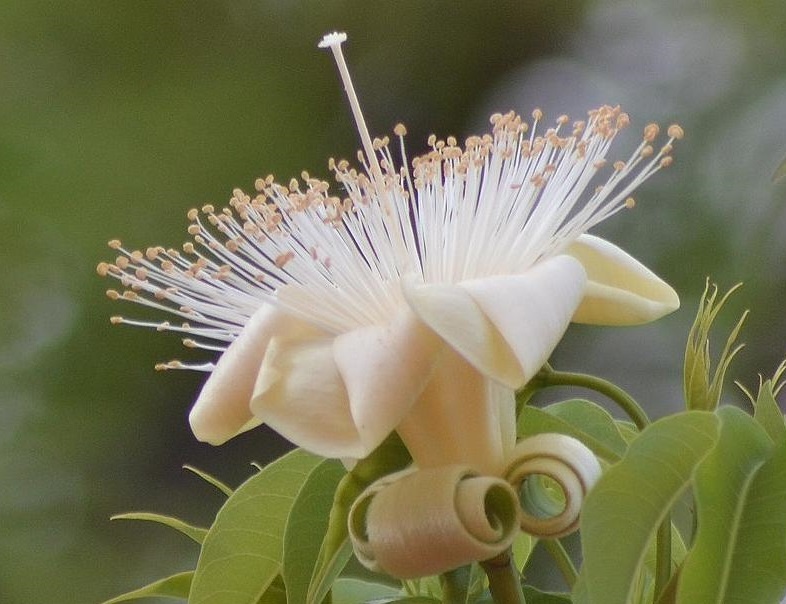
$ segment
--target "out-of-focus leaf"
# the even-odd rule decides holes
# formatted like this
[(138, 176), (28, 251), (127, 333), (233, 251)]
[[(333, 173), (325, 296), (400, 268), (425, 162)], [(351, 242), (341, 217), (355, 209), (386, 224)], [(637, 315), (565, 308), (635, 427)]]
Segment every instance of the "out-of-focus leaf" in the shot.
[(400, 589), (396, 589), (389, 586), (350, 578), (339, 578), (334, 584), (331, 592), (332, 596), (332, 604), (363, 604), (369, 601), (378, 601), (381, 599), (386, 602), (389, 597), (394, 601), (398, 598), (402, 597)]
[(571, 599), (570, 594), (562, 593), (545, 592), (537, 589), (531, 586), (524, 586), (523, 591), (525, 598), (527, 604), (571, 604)]
[(111, 517), (112, 520), (138, 520), (155, 522), (167, 526), (176, 530), (185, 535), (200, 545), (204, 542), (208, 529), (191, 525), (177, 518), (154, 513), (142, 512), (132, 512), (130, 513), (118, 514)]
[(682, 569), (677, 598), (678, 602), (729, 604), (741, 602), (778, 603), (786, 592), (786, 515), (782, 506), (786, 498), (786, 441), (775, 447), (763, 428), (748, 415), (736, 408), (729, 407), (719, 410), (721, 426), (718, 442), (696, 471), (694, 489), (697, 507), (698, 527), (694, 546), (686, 559)]
[(131, 591), (106, 601), (102, 604), (117, 604), (128, 601), (137, 599), (157, 597), (163, 597), (187, 600), (193, 576), (193, 571), (186, 571), (154, 582), (136, 590)]
[(328, 592), (333, 583), (352, 556), (352, 546), (349, 540), (347, 522), (349, 510), (353, 502), (368, 486), (381, 477), (406, 467), (412, 460), (399, 436), (394, 432), (374, 451), (367, 457), (359, 461), (353, 469), (342, 478), (336, 489), (328, 523), (327, 531), (321, 545), (316, 566), (308, 591), (308, 602), (321, 602)]
[(473, 570), (478, 564), (462, 566), (439, 576), (440, 582), (440, 594), (443, 601), (455, 602), (455, 604), (467, 604), (474, 602), (476, 594), (471, 594), (471, 589), (473, 581)]
[(292, 506), (284, 535), (283, 577), (289, 602), (311, 603), (307, 596), (309, 583), (314, 572), (321, 543), (327, 529), (329, 516), (336, 488), (346, 471), (341, 463), (335, 460), (325, 460), (313, 469), (300, 490)]
[[(570, 594), (547, 592), (542, 591), (525, 584), (522, 588), (525, 598), (526, 604), (571, 604), (572, 600)], [(486, 594), (484, 597), (478, 600), (476, 604), (496, 604), (490, 594)]]
[(310, 472), (320, 463), (321, 458), (296, 449), (267, 466), (239, 487), (221, 508), (205, 539), (195, 573), (189, 598), (190, 604), (257, 604), (281, 571), (283, 555), (283, 543), (285, 527), (293, 502)]
[(774, 172), (772, 178), (772, 182), (777, 182), (783, 179), (786, 175), (786, 157), (784, 157)]
[(784, 360), (775, 371), (771, 379), (764, 381), (760, 378), (759, 391), (755, 397), (738, 382), (737, 384), (749, 398), (754, 406), (754, 418), (767, 432), (776, 444), (786, 437), (786, 423), (782, 412), (775, 398), (784, 386), (783, 378), (786, 373), (786, 360)]
[(518, 430), (520, 438), (546, 432), (555, 432), (571, 436), (581, 441), (597, 455), (610, 462), (618, 461), (627, 450), (627, 445), (610, 414), (600, 406), (590, 401), (579, 399), (574, 399), (553, 404), (541, 409), (528, 406), (523, 409), (519, 417)]
[(773, 381), (768, 380), (761, 385), (757, 398), (754, 403), (754, 418), (764, 429), (768, 434), (774, 443), (778, 443), (786, 437), (786, 423), (784, 420), (784, 416), (775, 398), (774, 391)]
[(222, 492), (228, 497), (232, 495), (233, 489), (218, 479), (204, 471), (189, 465), (184, 465), (183, 468), (195, 474)]
[(582, 572), (587, 601), (593, 604), (628, 603), (637, 586), (637, 579), (649, 542), (679, 496), (690, 482), (694, 469), (711, 448), (717, 436), (717, 416), (706, 412), (690, 411), (664, 418), (652, 424), (633, 442), (624, 458), (604, 474), (587, 497), (582, 514), (581, 529), (584, 562)]
[(386, 598), (369, 600), (363, 604), (390, 604), (394, 603), (417, 604), (439, 604), (441, 600), (425, 596), (411, 596), (407, 597)]

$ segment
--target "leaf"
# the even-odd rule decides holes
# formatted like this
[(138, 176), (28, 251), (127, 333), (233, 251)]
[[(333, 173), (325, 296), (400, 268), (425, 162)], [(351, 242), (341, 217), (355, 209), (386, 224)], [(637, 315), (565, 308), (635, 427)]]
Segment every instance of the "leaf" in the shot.
[(526, 565), (538, 542), (538, 539), (522, 531), (517, 536), (512, 545), (512, 554), (515, 567), (522, 570)]
[(183, 468), (195, 474), (222, 492), (228, 497), (232, 495), (233, 489), (218, 479), (207, 473), (199, 469), (189, 465), (184, 465)]
[(440, 600), (425, 596), (411, 596), (407, 597), (385, 598), (370, 600), (363, 604), (390, 604), (394, 603), (415, 604), (440, 604)]
[(786, 157), (784, 157), (779, 164), (773, 174), (772, 179), (773, 183), (777, 182), (786, 177)]
[(401, 597), (401, 590), (393, 588), (389, 586), (350, 578), (340, 578), (334, 583), (332, 591), (332, 604), (362, 604), (371, 600), (383, 598), (393, 598), (394, 600)]
[[(369, 583), (376, 583), (397, 589), (401, 588), (402, 584), (401, 580), (394, 578), (389, 575), (375, 572), (362, 565), (355, 556), (351, 555), (349, 560), (341, 571), (340, 578), (349, 578)], [(425, 577), (417, 580), (421, 586), (426, 581), (432, 582), (439, 590), (439, 585), (437, 577)]]
[(467, 604), (472, 601), (470, 589), (473, 577), (473, 567), (478, 565), (466, 565), (444, 573), (439, 576), (440, 582), (440, 591), (442, 596), (442, 600), (457, 604)]
[(596, 604), (626, 604), (636, 588), (639, 569), (648, 549), (648, 544), (676, 500), (689, 483), (695, 468), (708, 452), (717, 437), (717, 416), (706, 412), (689, 411), (661, 419), (646, 428), (632, 444), (624, 458), (604, 474), (587, 497), (582, 514), (581, 529), (584, 562), (582, 572), (586, 601)]
[(666, 586), (665, 586), (658, 599), (657, 604), (678, 604), (676, 599), (677, 597), (677, 588), (681, 575), (682, 566), (680, 566), (675, 570)]
[(300, 450), (294, 450), (270, 464), (240, 486), (220, 509), (204, 541), (189, 597), (190, 604), (256, 604), (281, 571), (282, 564), (284, 531), (290, 511), (296, 496), (311, 470), (320, 462), (321, 458)]
[(718, 292), (716, 284), (711, 287), (708, 280), (701, 298), (697, 315), (690, 330), (684, 357), (684, 393), (687, 409), (711, 411), (717, 408), (722, 391), (726, 371), (736, 354), (742, 349), (743, 345), (734, 345), (749, 312), (744, 312), (731, 332), (717, 362), (714, 372), (711, 372), (711, 365), (709, 333), (716, 318), (729, 298), (742, 284), (735, 285), (716, 303)]
[[(672, 534), (671, 538), (672, 550), (672, 567), (681, 564), (687, 555), (687, 548), (681, 534), (672, 522)], [(649, 570), (654, 582), (655, 571), (657, 560), (657, 549), (655, 539), (649, 545), (647, 552), (644, 559), (644, 565)], [(673, 512), (671, 517), (674, 518)]]
[(309, 582), (314, 572), (322, 539), (326, 532), (334, 495), (337, 485), (346, 472), (342, 464), (335, 460), (324, 460), (310, 473), (292, 505), (284, 536), (283, 577), (289, 601), (308, 603), (315, 602), (307, 598)]
[(786, 497), (786, 440), (775, 448), (764, 429), (748, 415), (737, 408), (720, 409), (721, 429), (718, 443), (697, 469), (694, 488), (697, 507), (698, 527), (694, 546), (683, 565), (677, 598), (678, 602), (729, 604), (739, 602), (778, 603), (786, 590), (786, 514), (782, 505)]
[(411, 462), (411, 458), (399, 436), (394, 432), (376, 449), (367, 457), (358, 461), (354, 468), (342, 478), (335, 492), (333, 503), (329, 518), (327, 531), (320, 547), (318, 559), (308, 590), (308, 602), (321, 602), (327, 594), (332, 584), (352, 557), (352, 546), (349, 540), (347, 522), (350, 506), (365, 488), (381, 477), (404, 468)]
[(553, 404), (541, 409), (529, 406), (525, 407), (520, 414), (518, 424), (519, 436), (524, 437), (546, 432), (555, 432), (571, 436), (581, 441), (597, 455), (610, 462), (618, 461), (625, 453), (627, 445), (612, 417), (605, 409), (590, 401), (579, 399), (574, 399)]
[[(542, 591), (529, 585), (523, 585), (522, 589), (525, 599), (526, 604), (572, 604), (571, 594), (547, 592)], [(490, 594), (487, 593), (483, 598), (475, 604), (496, 604)]]
[(774, 443), (780, 443), (786, 436), (786, 423), (784, 420), (784, 416), (775, 398), (774, 391), (773, 381), (768, 380), (761, 385), (754, 406), (754, 418), (766, 431)]
[(288, 604), (288, 599), (284, 583), (282, 578), (280, 575), (276, 577), (256, 604)]
[(177, 518), (154, 513), (142, 512), (132, 512), (130, 513), (118, 514), (111, 517), (112, 520), (138, 520), (155, 522), (167, 526), (176, 530), (185, 535), (200, 545), (202, 544), (208, 532), (208, 529), (191, 525)]
[(186, 571), (158, 580), (143, 587), (123, 594), (106, 601), (102, 604), (114, 604), (142, 598), (161, 597), (181, 599), (186, 600), (188, 596), (194, 573), (193, 571)]
[(526, 604), (571, 604), (572, 601), (570, 595), (571, 594), (546, 592), (541, 591), (531, 586), (523, 586), (523, 591), (525, 598)]

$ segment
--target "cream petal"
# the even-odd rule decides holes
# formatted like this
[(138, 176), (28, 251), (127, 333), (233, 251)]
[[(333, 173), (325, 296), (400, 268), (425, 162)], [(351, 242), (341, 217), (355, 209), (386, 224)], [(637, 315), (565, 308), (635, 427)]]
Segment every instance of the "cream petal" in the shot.
[(677, 293), (649, 269), (621, 249), (606, 240), (590, 235), (581, 235), (565, 252), (578, 260), (587, 271), (588, 281), (584, 299), (573, 318), (574, 322), (607, 325), (632, 325), (650, 322), (678, 309), (680, 304)]
[(349, 397), (351, 413), (366, 451), (372, 451), (393, 431), (410, 409), (430, 378), (445, 343), (410, 311), (406, 310), (391, 322), (385, 325), (360, 328), (338, 336), (334, 342), (334, 358)]
[(417, 284), (405, 278), (402, 283), (402, 289), (406, 300), (417, 316), (473, 365), (480, 372), (513, 389), (519, 387), (525, 380), (525, 376), (512, 350), (493, 323), (489, 320), (467, 290), (452, 284)]
[(534, 376), (547, 360), (563, 335), (582, 298), (586, 282), (586, 275), (580, 263), (570, 256), (560, 255), (537, 263), (522, 274), (490, 277), (463, 282), (459, 285), (470, 294), (484, 314), (505, 340), (519, 362), (523, 379), (513, 387), (518, 388)]
[(515, 402), (513, 390), (491, 381), (479, 372), (457, 352), (447, 348), (442, 355), (432, 378), (411, 410), (398, 426), (397, 430), (417, 466), (425, 468), (456, 464), (466, 465), (483, 474), (496, 475), (501, 471), (509, 453), (515, 443)]
[(268, 343), (272, 337), (281, 334), (307, 331), (312, 329), (306, 324), (271, 305), (265, 304), (253, 315), (237, 338), (222, 355), (211, 375), (204, 385), (189, 415), (189, 421), (193, 432), (198, 440), (216, 445), (221, 444), (234, 436), (259, 424), (252, 416), (249, 406), (255, 380), (265, 354)]
[(364, 458), (370, 451), (364, 447), (351, 415), (348, 395), (334, 359), (332, 337), (307, 338), (294, 338), (278, 337), (271, 340), (256, 381), (250, 407), (255, 416), (295, 444), (319, 455), (332, 458)]

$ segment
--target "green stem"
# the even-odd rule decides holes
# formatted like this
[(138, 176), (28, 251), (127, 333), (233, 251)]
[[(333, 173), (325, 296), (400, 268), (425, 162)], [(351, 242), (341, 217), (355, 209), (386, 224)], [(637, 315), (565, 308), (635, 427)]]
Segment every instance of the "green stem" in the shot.
[(510, 548), (497, 556), (480, 563), (489, 580), (489, 586), (493, 601), (497, 604), (525, 604), (525, 600), (521, 585), (520, 575), (514, 564)]
[(578, 577), (578, 572), (562, 543), (556, 539), (545, 539), (543, 542), (544, 546), (554, 560), (558, 568), (570, 589), (573, 589), (575, 583)]
[(656, 565), (655, 572), (654, 601), (657, 601), (661, 594), (668, 584), (671, 577), (672, 547), (672, 530), (671, 515), (667, 514), (658, 529), (656, 540)]
[(640, 405), (624, 390), (612, 383), (591, 375), (553, 370), (547, 363), (535, 377), (533, 386), (540, 388), (559, 386), (577, 386), (593, 390), (607, 397), (618, 405), (630, 418), (641, 431), (651, 422)]

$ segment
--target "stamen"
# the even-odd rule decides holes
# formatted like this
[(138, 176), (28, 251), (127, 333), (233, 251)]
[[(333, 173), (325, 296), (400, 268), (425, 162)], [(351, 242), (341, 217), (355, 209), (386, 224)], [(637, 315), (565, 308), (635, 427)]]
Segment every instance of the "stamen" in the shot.
[(362, 111), (344, 58), (341, 46), (347, 39), (346, 33), (340, 32), (334, 32), (324, 36), (317, 46), (321, 48), (330, 48), (334, 56), (345, 91), (347, 95), (365, 153), (370, 164), (372, 177), (381, 188), (383, 184), (382, 173)]

